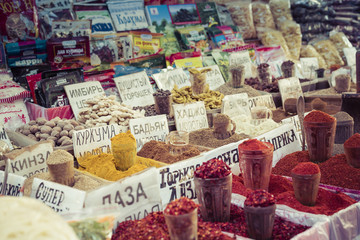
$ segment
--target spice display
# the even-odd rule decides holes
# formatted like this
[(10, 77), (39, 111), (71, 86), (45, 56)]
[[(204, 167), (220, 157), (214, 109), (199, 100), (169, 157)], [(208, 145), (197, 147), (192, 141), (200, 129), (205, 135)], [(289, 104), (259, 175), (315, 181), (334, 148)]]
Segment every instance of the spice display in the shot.
[(333, 65), (339, 64), (340, 66), (344, 65), (344, 63), (338, 51), (331, 41), (329, 40), (322, 40), (313, 44), (318, 53), (323, 57), (326, 62), (327, 66), (330, 67)]
[(133, 109), (123, 104), (116, 101), (116, 96), (108, 96), (110, 97), (103, 96), (99, 96), (84, 102), (89, 105), (89, 107), (82, 109), (79, 114), (79, 121), (87, 127), (102, 126), (112, 124), (116, 124), (128, 127), (130, 119), (144, 117), (144, 113)]
[(117, 135), (111, 138), (111, 145), (113, 156), (114, 156), (115, 166), (117, 170), (125, 171), (127, 170), (133, 166), (135, 162), (136, 154), (137, 147), (135, 137), (131, 134), (130, 130), (125, 133), (120, 133)]
[(218, 114), (213, 118), (214, 136), (218, 139), (222, 139), (220, 140), (226, 139), (230, 137), (234, 134), (236, 129), (236, 125), (233, 120), (230, 119), (230, 117), (224, 114)]
[(189, 143), (191, 144), (208, 147), (211, 148), (215, 148), (226, 145), (230, 143), (237, 142), (241, 140), (249, 137), (248, 135), (235, 133), (230, 137), (226, 139), (220, 140), (215, 137), (213, 133), (213, 129), (211, 128), (207, 128), (209, 129), (202, 129), (190, 132), (189, 137)]
[(187, 86), (179, 89), (178, 89), (176, 85), (172, 91), (172, 98), (174, 102), (179, 104), (184, 103), (189, 103), (199, 101), (204, 101), (206, 109), (216, 109), (221, 107), (222, 100), (224, 96), (223, 94), (217, 91), (212, 91), (207, 88), (204, 93), (202, 93), (197, 95), (193, 95), (192, 88)]
[(320, 172), (320, 169), (318, 165), (310, 162), (304, 162), (296, 165), (291, 171), (293, 173), (300, 175), (309, 175), (316, 174)]
[(324, 111), (327, 105), (327, 102), (326, 102), (322, 100), (320, 99), (322, 98), (315, 98), (315, 99), (311, 101), (311, 108), (315, 110)]
[(212, 159), (208, 161), (203, 163), (202, 165), (198, 167), (194, 173), (194, 176), (200, 178), (206, 179), (211, 178), (221, 178), (227, 176), (231, 173), (230, 167), (223, 161), (218, 159)]
[[(172, 108), (171, 104), (172, 104), (171, 92), (168, 90), (159, 89), (154, 93), (153, 94), (155, 102), (155, 109), (157, 114), (170, 114)], [(146, 116), (146, 113), (145, 114)]]
[(73, 119), (63, 119), (56, 117), (49, 121), (44, 118), (38, 118), (29, 122), (28, 124), (24, 125), (16, 130), (20, 133), (23, 134), (32, 139), (38, 141), (50, 140), (54, 142), (54, 146), (69, 146), (73, 144), (72, 137), (74, 131), (86, 129), (79, 122)]
[(350, 75), (344, 74), (340, 74), (335, 77), (335, 89), (338, 93), (347, 92), (350, 90), (350, 85), (351, 79)]
[(354, 135), (349, 138), (349, 139), (345, 141), (344, 146), (344, 147), (351, 148), (356, 148), (360, 147), (360, 135), (359, 133), (355, 133)]
[(64, 185), (73, 186), (75, 182), (74, 175), (74, 159), (73, 155), (66, 151), (59, 149), (61, 150), (56, 150), (51, 153), (48, 157), (46, 161), (50, 173), (55, 182), (59, 183)]
[(167, 205), (164, 211), (164, 214), (173, 215), (180, 215), (189, 213), (196, 209), (198, 206), (195, 202), (185, 197), (182, 197), (173, 201)]
[(270, 83), (263, 82), (257, 78), (246, 78), (245, 80), (245, 84), (249, 85), (255, 89), (271, 93), (274, 92), (279, 92), (279, 89), (277, 79), (273, 79)]
[(327, 64), (325, 60), (312, 45), (302, 45), (301, 48), (300, 53), (300, 57), (305, 58), (316, 57), (318, 61), (319, 68), (321, 69), (321, 68), (325, 69), (327, 68)]
[(248, 194), (248, 195), (244, 203), (245, 206), (260, 207), (266, 207), (275, 204), (275, 197), (271, 194), (264, 190), (256, 190)]
[(186, 150), (179, 155), (174, 155), (170, 153), (170, 145), (163, 142), (152, 140), (145, 144), (137, 154), (139, 156), (148, 158), (156, 160), (162, 162), (171, 164), (176, 162), (200, 155), (201, 151), (196, 148), (190, 145), (184, 147), (185, 149)]
[(315, 111), (310, 112), (309, 114), (305, 116), (304, 121), (308, 122), (319, 123), (327, 123), (332, 122), (336, 119), (335, 118), (321, 111), (313, 110)]
[(222, 85), (214, 91), (217, 91), (223, 94), (224, 95), (229, 95), (241, 93), (247, 93), (248, 95), (248, 97), (253, 97), (262, 95), (256, 90), (250, 86), (248, 85), (242, 85), (242, 87), (240, 88), (235, 88), (233, 87), (231, 82), (228, 82)]

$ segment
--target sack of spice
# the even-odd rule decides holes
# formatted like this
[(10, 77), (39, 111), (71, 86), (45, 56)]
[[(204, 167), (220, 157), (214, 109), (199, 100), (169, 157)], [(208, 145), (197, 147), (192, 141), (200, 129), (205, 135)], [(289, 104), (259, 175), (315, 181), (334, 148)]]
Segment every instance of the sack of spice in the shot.
[(339, 52), (334, 45), (332, 41), (328, 40), (322, 40), (320, 41), (314, 41), (313, 44), (314, 47), (325, 60), (328, 67), (330, 67), (333, 65), (340, 65), (340, 66), (344, 65), (344, 62), (341, 57)]

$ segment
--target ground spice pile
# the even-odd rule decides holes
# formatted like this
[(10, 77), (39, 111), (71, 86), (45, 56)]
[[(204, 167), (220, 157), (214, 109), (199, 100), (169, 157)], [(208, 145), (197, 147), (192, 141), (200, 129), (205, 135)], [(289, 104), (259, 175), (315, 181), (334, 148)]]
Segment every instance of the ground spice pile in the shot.
[(293, 173), (299, 175), (311, 175), (316, 174), (320, 172), (320, 169), (318, 165), (314, 163), (310, 162), (304, 162), (296, 165), (291, 171)]
[(309, 113), (309, 114), (305, 116), (304, 121), (308, 122), (325, 123), (329, 123), (334, 121), (335, 119), (335, 118), (326, 113), (325, 113), (321, 111), (315, 110)]
[[(302, 205), (295, 197), (292, 184), (290, 181), (283, 177), (275, 175), (271, 175), (269, 187), (269, 193), (274, 194), (277, 204), (283, 204), (293, 208), (299, 211), (317, 214), (332, 215), (337, 212), (357, 202), (350, 197), (342, 193), (333, 193), (329, 191), (319, 188), (318, 196), (316, 201), (316, 205), (311, 207)], [(242, 176), (233, 176), (232, 192), (245, 196), (247, 196), (252, 190), (245, 188)]]
[(344, 146), (344, 147), (351, 148), (356, 148), (360, 147), (360, 135), (359, 133), (355, 133), (355, 134), (345, 141)]
[(163, 142), (152, 140), (149, 142), (147, 142), (137, 154), (139, 156), (148, 158), (156, 160), (162, 162), (171, 164), (179, 161), (200, 155), (201, 152), (196, 148), (192, 146), (188, 146), (186, 147), (186, 151), (179, 155), (174, 155), (170, 154), (170, 145)]
[(243, 139), (248, 138), (249, 138), (249, 136), (244, 134), (236, 134), (236, 133), (229, 137), (229, 138), (221, 140), (216, 138), (213, 133), (213, 129), (212, 128), (208, 128), (206, 129), (202, 129), (191, 132), (190, 131), (189, 137), (189, 141), (191, 144), (203, 146), (211, 148), (215, 148), (229, 144), (235, 142), (237, 142)]

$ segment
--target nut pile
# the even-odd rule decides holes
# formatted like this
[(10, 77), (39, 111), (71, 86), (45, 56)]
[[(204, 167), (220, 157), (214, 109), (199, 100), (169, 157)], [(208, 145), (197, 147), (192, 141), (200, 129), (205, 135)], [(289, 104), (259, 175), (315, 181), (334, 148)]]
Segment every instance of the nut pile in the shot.
[(281, 78), (275, 79), (273, 78), (272, 82), (270, 84), (266, 83), (262, 83), (258, 78), (247, 78), (246, 80), (245, 78), (245, 83), (258, 90), (265, 91), (270, 93), (271, 92), (279, 92), (279, 89), (277, 81), (278, 79), (282, 79)]
[(27, 124), (16, 130), (34, 140), (38, 141), (51, 140), (54, 142), (55, 146), (65, 146), (73, 144), (72, 139), (73, 132), (76, 130), (80, 130), (85, 129), (79, 122), (73, 119), (62, 119), (57, 117), (49, 121), (44, 118), (39, 118), (31, 121)]
[(116, 101), (116, 96), (110, 96), (108, 97), (104, 96), (99, 96), (92, 99), (87, 100), (86, 103), (90, 106), (80, 111), (79, 116), (79, 122), (84, 123), (86, 128), (97, 126), (102, 126), (106, 125), (115, 124), (128, 127), (130, 119), (144, 117), (144, 111), (140, 112), (132, 109), (132, 108), (125, 105)]

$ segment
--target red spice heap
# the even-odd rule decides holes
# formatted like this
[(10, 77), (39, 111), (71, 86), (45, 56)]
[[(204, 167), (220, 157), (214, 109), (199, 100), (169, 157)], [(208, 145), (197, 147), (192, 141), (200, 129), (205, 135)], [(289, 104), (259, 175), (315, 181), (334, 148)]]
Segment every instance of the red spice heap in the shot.
[(256, 139), (251, 139), (243, 142), (239, 145), (239, 149), (244, 150), (264, 150), (268, 149), (272, 147), (272, 145), (271, 143), (267, 143), (260, 141)]
[(344, 147), (351, 148), (355, 148), (360, 147), (360, 135), (359, 133), (355, 133), (355, 134), (345, 141), (344, 146)]
[(321, 111), (315, 110), (309, 113), (309, 114), (305, 116), (304, 121), (309, 122), (313, 122), (320, 123), (324, 122), (325, 123), (329, 123), (335, 121), (335, 118), (326, 113), (325, 113)]
[(314, 163), (310, 162), (303, 162), (305, 163), (300, 163), (295, 166), (291, 171), (293, 173), (299, 175), (311, 175), (316, 174), (320, 172), (320, 169), (318, 165)]
[(203, 163), (202, 165), (198, 167), (194, 173), (196, 177), (205, 179), (212, 178), (220, 178), (228, 176), (231, 172), (230, 168), (224, 161), (217, 159), (212, 159), (208, 161)]
[(271, 194), (264, 190), (256, 190), (248, 194), (248, 195), (245, 201), (245, 206), (258, 207), (266, 207), (275, 204), (275, 199), (274, 195)]
[(177, 199), (168, 204), (164, 211), (165, 214), (172, 215), (181, 215), (186, 214), (191, 212), (199, 206), (194, 202), (186, 197), (182, 197), (179, 199)]

